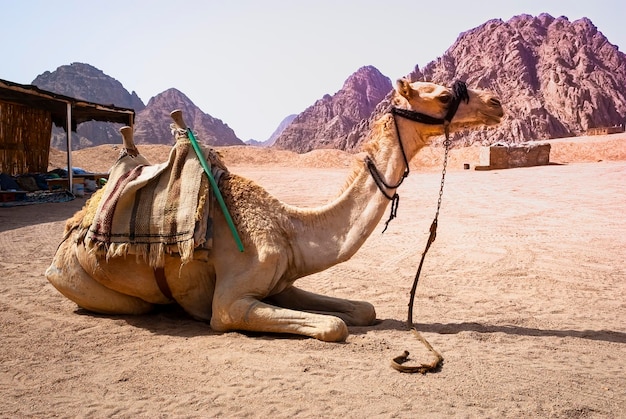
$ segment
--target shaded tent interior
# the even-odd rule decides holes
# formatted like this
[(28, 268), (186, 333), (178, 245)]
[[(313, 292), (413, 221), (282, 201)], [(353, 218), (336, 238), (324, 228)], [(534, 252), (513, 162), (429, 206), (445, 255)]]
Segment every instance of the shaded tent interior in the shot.
[[(112, 105), (103, 105), (66, 96), (43, 90), (33, 85), (23, 85), (0, 79), (0, 171), (12, 175), (47, 172), (48, 167), (52, 124), (63, 128), (67, 135), (67, 167), (72, 168), (72, 133), (80, 123), (93, 120), (98, 121), (121, 123), (133, 127), (135, 113), (133, 109), (119, 107)], [(68, 189), (71, 190), (73, 171), (68, 169)]]

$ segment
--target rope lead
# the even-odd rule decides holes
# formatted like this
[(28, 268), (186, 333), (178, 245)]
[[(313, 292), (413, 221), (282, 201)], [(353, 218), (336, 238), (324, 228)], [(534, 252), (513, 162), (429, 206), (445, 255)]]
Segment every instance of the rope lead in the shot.
[(390, 215), (388, 219), (385, 223), (385, 226), (381, 234), (384, 233), (387, 229), (389, 222), (396, 218), (399, 202), (400, 198), (398, 194), (396, 192), (391, 199), (391, 206)]

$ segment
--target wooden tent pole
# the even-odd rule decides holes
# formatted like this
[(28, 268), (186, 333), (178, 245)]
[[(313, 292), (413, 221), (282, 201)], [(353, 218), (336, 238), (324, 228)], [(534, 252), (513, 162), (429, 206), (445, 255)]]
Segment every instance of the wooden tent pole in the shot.
[(72, 106), (70, 102), (67, 102), (67, 117), (66, 128), (67, 154), (68, 179), (69, 192), (72, 192), (73, 181), (72, 158), (71, 137), (72, 123), (71, 125), (72, 115)]

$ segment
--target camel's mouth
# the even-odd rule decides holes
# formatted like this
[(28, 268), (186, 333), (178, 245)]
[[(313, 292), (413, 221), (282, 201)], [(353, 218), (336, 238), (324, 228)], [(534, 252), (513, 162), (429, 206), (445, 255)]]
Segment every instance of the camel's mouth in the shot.
[(490, 126), (497, 125), (501, 122), (502, 118), (501, 116), (493, 116), (485, 115), (485, 125)]
[(483, 117), (484, 117), (483, 122), (485, 125), (489, 126), (496, 125), (500, 123), (504, 115), (504, 110), (500, 107), (497, 108), (492, 111), (488, 112), (480, 112)]

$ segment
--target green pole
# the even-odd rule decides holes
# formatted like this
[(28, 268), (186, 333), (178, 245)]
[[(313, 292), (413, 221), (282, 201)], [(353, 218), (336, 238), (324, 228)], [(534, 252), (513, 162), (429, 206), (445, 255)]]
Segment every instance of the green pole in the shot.
[(209, 167), (197, 141), (191, 129), (187, 128), (187, 133), (193, 148), (204, 170), (208, 177), (210, 183), (220, 206), (235, 240), (240, 251), (243, 252), (244, 248), (238, 233), (228, 210), (221, 194), (221, 193)]

